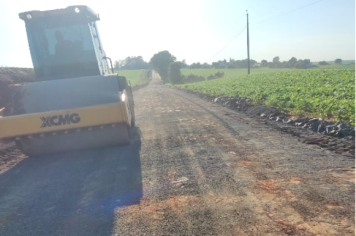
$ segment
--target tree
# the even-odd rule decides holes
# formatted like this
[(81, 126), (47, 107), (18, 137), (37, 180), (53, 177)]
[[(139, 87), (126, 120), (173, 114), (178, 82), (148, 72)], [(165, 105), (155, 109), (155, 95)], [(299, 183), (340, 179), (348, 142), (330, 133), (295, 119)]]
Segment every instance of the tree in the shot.
[(295, 64), (295, 68), (300, 69), (306, 69), (307, 68), (305, 64), (302, 60), (300, 60)]
[(128, 70), (143, 69), (148, 69), (149, 67), (148, 63), (143, 60), (142, 56), (140, 56), (134, 57), (136, 56), (130, 57), (131, 56), (127, 57), (123, 60), (115, 61), (114, 65), (115, 69), (124, 69)]
[(280, 61), (280, 58), (277, 56), (273, 58), (272, 63), (269, 63), (269, 68), (278, 68), (282, 67), (282, 65)]
[(330, 64), (325, 61), (321, 61), (317, 64), (322, 65), (328, 65)]
[(117, 61), (117, 59), (114, 63), (114, 69), (119, 70), (120, 68), (120, 61)]
[(295, 67), (295, 65), (298, 61), (297, 58), (293, 57), (286, 63), (286, 67), (288, 68)]
[[(251, 67), (254, 67), (257, 63), (258, 62), (252, 59), (250, 59), (250, 63)], [(246, 59), (246, 61), (247, 61), (247, 60)]]
[(169, 80), (172, 84), (179, 84), (183, 82), (183, 80), (181, 74), (180, 67), (181, 69), (181, 62), (173, 62), (169, 67), (169, 72), (168, 76)]
[(298, 60), (294, 57), (292, 57), (289, 61), (290, 63), (295, 64), (297, 61)]
[(185, 59), (184, 58), (181, 62), (181, 68), (187, 68), (188, 66)]
[(190, 66), (191, 69), (201, 68), (201, 66), (200, 62), (196, 63), (192, 63)]
[(176, 58), (167, 51), (161, 51), (156, 54), (151, 58), (149, 63), (152, 68), (153, 69), (157, 71), (161, 77), (164, 83), (168, 82), (168, 76), (169, 68), (170, 64), (171, 64), (176, 61)]
[(273, 58), (273, 63), (277, 64), (280, 60), (281, 59), (277, 56)]
[(303, 61), (306, 65), (310, 65), (311, 63), (310, 64), (310, 59), (304, 59)]
[(207, 63), (206, 62), (202, 64), (201, 67), (204, 68), (210, 68), (211, 66)]
[(334, 63), (340, 65), (342, 63), (342, 59), (338, 59), (340, 58), (336, 59), (335, 60), (334, 62), (336, 62)]
[(264, 67), (268, 66), (268, 64), (267, 60), (262, 60), (261, 62), (261, 66)]
[(310, 59), (303, 59), (305, 60), (300, 60), (295, 64), (295, 68), (301, 69), (305, 69), (311, 66), (310, 63)]

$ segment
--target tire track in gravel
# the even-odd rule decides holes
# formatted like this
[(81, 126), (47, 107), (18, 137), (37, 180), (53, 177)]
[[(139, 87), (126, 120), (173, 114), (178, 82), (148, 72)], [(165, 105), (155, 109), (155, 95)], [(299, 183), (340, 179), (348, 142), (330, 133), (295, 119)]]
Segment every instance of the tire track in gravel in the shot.
[[(211, 207), (216, 219), (219, 229), (218, 231), (220, 235), (226, 235), (247, 232), (252, 233), (257, 232), (261, 229), (251, 224), (251, 217), (265, 224), (268, 219), (262, 219), (260, 210), (254, 209), (257, 204), (246, 199), (251, 193), (247, 194), (241, 185), (241, 177), (234, 178), (234, 169), (229, 167), (229, 163), (225, 161), (228, 152), (223, 150), (226, 144), (226, 138), (219, 133), (228, 133), (228, 130), (224, 130), (226, 126), (216, 127), (220, 125), (205, 125), (206, 120), (204, 116), (204, 112), (197, 114), (198, 110), (196, 106), (194, 110), (185, 114), (192, 117), (203, 117), (194, 129), (194, 133), (198, 136), (203, 136), (207, 138), (206, 140), (199, 140), (198, 144), (201, 143), (195, 151), (201, 172), (206, 176), (204, 185), (209, 187), (209, 192), (206, 192), (210, 198), (214, 198), (215, 202), (210, 201)], [(232, 198), (235, 202), (239, 202), (239, 208), (228, 206), (229, 207), (213, 206), (221, 202), (232, 202)], [(268, 222), (270, 231), (275, 233), (279, 231), (278, 226), (273, 230), (271, 224), (272, 222)], [(239, 150), (241, 157), (246, 152)], [(244, 172), (240, 169), (240, 176)], [(192, 148), (197, 145), (191, 144)], [(248, 164), (248, 159), (244, 161)], [(199, 107), (200, 110), (206, 110)], [(228, 225), (236, 227), (227, 227)], [(236, 228), (237, 224), (240, 227)], [(242, 202), (249, 202), (247, 204)]]

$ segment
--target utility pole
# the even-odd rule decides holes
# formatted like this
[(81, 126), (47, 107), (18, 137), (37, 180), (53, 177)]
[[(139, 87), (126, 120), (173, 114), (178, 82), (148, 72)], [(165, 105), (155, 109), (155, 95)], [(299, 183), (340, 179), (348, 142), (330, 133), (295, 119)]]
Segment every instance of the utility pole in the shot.
[(248, 74), (250, 74), (250, 59), (249, 44), (249, 22), (248, 13), (246, 9), (247, 19), (247, 50), (248, 62), (247, 60), (248, 68)]

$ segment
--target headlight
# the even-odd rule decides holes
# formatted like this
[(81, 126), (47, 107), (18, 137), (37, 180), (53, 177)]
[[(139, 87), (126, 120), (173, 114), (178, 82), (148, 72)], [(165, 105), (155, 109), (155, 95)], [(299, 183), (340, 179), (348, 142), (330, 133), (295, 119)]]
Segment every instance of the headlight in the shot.
[(74, 10), (77, 14), (78, 13), (80, 12), (80, 9), (76, 7)]
[(26, 18), (27, 16), (27, 19), (31, 19), (32, 18), (31, 14), (27, 14)]
[(122, 94), (121, 97), (122, 101), (125, 101), (126, 97), (125, 94)]

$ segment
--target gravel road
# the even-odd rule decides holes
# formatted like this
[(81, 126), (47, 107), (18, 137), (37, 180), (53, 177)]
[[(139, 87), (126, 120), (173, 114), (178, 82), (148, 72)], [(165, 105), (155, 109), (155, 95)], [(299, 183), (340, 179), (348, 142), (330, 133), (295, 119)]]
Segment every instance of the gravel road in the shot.
[[(37, 157), (19, 158), (19, 162), (0, 175), (0, 235), (140, 235), (355, 235), (355, 178), (354, 159), (322, 149), (318, 146), (304, 144), (288, 133), (283, 133), (262, 122), (183, 92), (168, 88), (154, 78), (148, 86), (135, 92), (137, 129), (133, 131), (132, 145)], [(15, 157), (20, 154), (12, 149)]]

